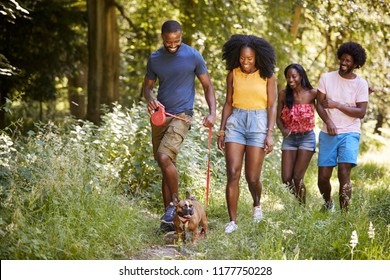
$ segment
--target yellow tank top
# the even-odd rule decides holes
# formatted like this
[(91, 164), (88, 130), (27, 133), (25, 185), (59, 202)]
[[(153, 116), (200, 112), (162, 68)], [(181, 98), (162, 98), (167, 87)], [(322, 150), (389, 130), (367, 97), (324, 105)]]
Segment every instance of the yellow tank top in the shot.
[(240, 67), (233, 69), (233, 107), (234, 107), (246, 110), (263, 110), (267, 108), (267, 80), (260, 77), (258, 69), (256, 72), (250, 74), (246, 74), (241, 71)]

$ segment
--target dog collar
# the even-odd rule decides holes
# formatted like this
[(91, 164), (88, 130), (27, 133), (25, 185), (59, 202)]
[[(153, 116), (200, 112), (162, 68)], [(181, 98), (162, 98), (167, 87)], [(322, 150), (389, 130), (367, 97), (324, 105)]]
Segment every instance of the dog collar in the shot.
[(187, 219), (179, 216), (180, 221), (184, 224), (188, 222), (190, 219)]

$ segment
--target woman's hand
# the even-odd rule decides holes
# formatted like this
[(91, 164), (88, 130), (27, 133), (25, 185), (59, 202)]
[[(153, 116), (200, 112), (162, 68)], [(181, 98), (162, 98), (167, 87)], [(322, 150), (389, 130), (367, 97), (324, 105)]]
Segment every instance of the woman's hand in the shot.
[(268, 132), (265, 140), (264, 149), (264, 150), (266, 154), (268, 154), (272, 152), (273, 150), (273, 146), (274, 142), (273, 135), (269, 133)]
[(218, 147), (223, 153), (225, 149), (225, 144), (224, 139), (225, 141), (225, 136), (218, 136), (217, 145), (218, 143)]

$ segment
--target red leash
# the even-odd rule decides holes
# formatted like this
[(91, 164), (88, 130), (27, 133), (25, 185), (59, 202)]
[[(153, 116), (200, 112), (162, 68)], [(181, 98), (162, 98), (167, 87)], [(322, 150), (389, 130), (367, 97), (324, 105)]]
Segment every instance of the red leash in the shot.
[(207, 168), (206, 183), (206, 210), (208, 206), (209, 194), (210, 176), (210, 151), (211, 147), (212, 133), (212, 127), (209, 127), (208, 142), (208, 164)]
[[(207, 217), (208, 204), (209, 198), (209, 194), (210, 176), (210, 154), (212, 135), (212, 127), (209, 128), (208, 141), (208, 162), (206, 180), (206, 198), (205, 209), (206, 215)], [(202, 226), (202, 228), (200, 232), (200, 236), (202, 236), (204, 234), (206, 234), (205, 230)]]

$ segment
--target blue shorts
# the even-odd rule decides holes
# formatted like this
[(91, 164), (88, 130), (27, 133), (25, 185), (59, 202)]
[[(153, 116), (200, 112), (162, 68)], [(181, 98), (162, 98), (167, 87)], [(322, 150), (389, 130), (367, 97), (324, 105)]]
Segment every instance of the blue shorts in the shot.
[(319, 137), (319, 147), (318, 162), (318, 166), (337, 166), (338, 163), (349, 163), (356, 167), (357, 161), (360, 143), (360, 134), (355, 132), (347, 133), (340, 134), (333, 136), (321, 131)]
[(315, 152), (316, 148), (316, 138), (315, 134), (313, 130), (312, 130), (305, 132), (301, 133), (297, 132), (292, 132), (288, 137), (284, 138), (283, 139), (282, 146), (282, 150), (306, 150)]
[(229, 142), (233, 142), (249, 146), (254, 146), (264, 148), (264, 144), (266, 136), (267, 126), (267, 110), (246, 110), (237, 108), (233, 108), (232, 114), (228, 117), (225, 128), (225, 143)]

